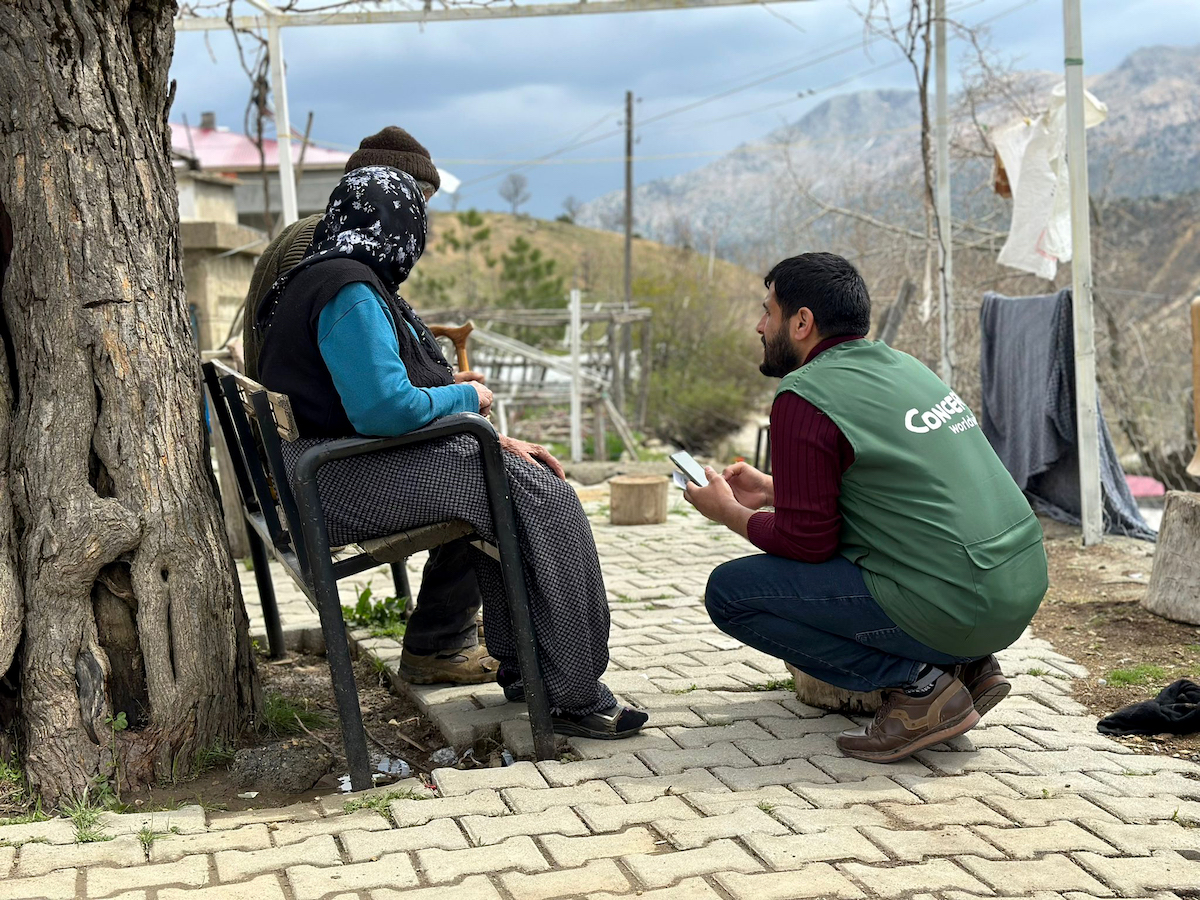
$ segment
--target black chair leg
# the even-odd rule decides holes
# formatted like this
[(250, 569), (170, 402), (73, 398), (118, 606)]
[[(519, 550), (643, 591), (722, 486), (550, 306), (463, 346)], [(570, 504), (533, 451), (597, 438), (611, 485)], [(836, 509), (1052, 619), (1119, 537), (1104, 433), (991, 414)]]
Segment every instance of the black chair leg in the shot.
[(512, 503), (498, 442), (480, 441), (486, 486), (495, 529), (502, 573), (531, 724), (536, 758), (542, 761), (555, 758), (556, 748), (551, 715), (543, 677), (540, 669)]
[(409, 601), (413, 599), (405, 561), (397, 563), (391, 563), (391, 569), (394, 583), (395, 595), (398, 599)]
[(343, 740), (353, 791), (366, 790), (372, 786), (369, 755), (350, 650), (335, 581), (331, 573), (314, 572), (315, 592), (329, 669), (343, 735)]
[(328, 533), (313, 473), (308, 479), (301, 479), (296, 494), (306, 545), (316, 551), (310, 553), (312, 586), (320, 621), (343, 738), (352, 789), (357, 792), (373, 786), (366, 733), (363, 723), (351, 657), (329, 545)]
[(283, 657), (286, 651), (281, 622), (269, 566), (269, 558), (262, 540), (252, 526), (248, 524), (246, 530), (251, 553), (251, 557), (266, 629), (270, 658), (277, 659)]

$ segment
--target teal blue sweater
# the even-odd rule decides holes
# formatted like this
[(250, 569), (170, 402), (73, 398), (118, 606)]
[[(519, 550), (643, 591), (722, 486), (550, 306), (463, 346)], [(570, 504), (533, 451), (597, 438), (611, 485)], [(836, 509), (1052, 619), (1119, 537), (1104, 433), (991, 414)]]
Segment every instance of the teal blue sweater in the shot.
[(321, 312), (318, 321), (318, 345), (351, 424), (360, 435), (385, 437), (401, 435), (419, 428), (440, 417), (461, 412), (479, 412), (478, 394), (468, 383), (426, 388), (413, 386), (400, 356), (393, 317), (385, 302), (371, 286), (359, 282), (346, 285)]

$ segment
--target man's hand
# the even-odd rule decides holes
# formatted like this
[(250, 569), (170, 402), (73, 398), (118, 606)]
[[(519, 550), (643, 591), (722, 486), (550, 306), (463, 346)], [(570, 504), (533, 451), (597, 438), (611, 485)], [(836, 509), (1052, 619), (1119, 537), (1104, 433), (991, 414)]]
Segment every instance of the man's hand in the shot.
[(485, 417), (489, 414), (493, 401), (493, 392), (480, 381), (471, 380), (467, 382), (477, 393), (479, 404), (479, 413)]
[(753, 510), (758, 510), (774, 504), (773, 479), (745, 462), (741, 461), (726, 468), (722, 474), (739, 504)]
[(515, 439), (501, 434), (499, 438), (502, 449), (520, 457), (530, 463), (536, 465), (543, 463), (552, 470), (558, 478), (565, 480), (565, 473), (559, 461), (543, 446)]
[(470, 371), (461, 371), (454, 374), (453, 378), (455, 383), (477, 382), (482, 383), (486, 383), (486, 377), (481, 373)]
[(725, 478), (707, 465), (704, 470), (709, 482), (708, 486), (700, 487), (689, 481), (684, 491), (685, 499), (708, 519), (723, 524), (743, 537), (747, 535), (747, 524), (754, 511), (742, 505), (735, 496), (732, 488)]

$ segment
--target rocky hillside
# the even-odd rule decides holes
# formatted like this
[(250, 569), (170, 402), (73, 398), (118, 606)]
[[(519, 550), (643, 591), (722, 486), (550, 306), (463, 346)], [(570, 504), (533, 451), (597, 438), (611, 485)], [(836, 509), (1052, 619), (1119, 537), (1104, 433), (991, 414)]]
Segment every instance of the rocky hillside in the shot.
[[(813, 212), (797, 185), (832, 203), (851, 198), (854, 206), (894, 217), (911, 217), (921, 200), (917, 170), (919, 109), (915, 92), (874, 90), (837, 96), (816, 107), (798, 121), (764, 136), (693, 172), (639, 186), (635, 195), (636, 230), (647, 237), (735, 256), (749, 246), (761, 246), (766, 235), (782, 233)], [(1136, 198), (1181, 194), (1200, 187), (1200, 46), (1188, 48), (1156, 47), (1136, 51), (1114, 70), (1092, 78), (1089, 88), (1110, 107), (1109, 121), (1088, 133), (1092, 190), (1095, 197)], [(976, 202), (990, 203), (986, 187), (990, 167), (976, 160), (956, 163), (956, 203), (973, 196)], [(617, 220), (624, 198), (620, 192), (600, 197), (585, 207), (579, 222), (596, 227)], [(1029, 82), (1048, 89), (1057, 79), (1051, 73), (1029, 73)]]

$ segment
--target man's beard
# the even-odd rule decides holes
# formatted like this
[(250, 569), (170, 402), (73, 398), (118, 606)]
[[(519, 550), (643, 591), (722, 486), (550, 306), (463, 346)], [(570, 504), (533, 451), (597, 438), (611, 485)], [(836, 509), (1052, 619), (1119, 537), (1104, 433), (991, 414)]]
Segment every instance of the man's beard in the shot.
[(759, 368), (763, 375), (774, 378), (782, 378), (799, 367), (802, 362), (785, 331), (781, 329), (769, 341), (764, 335), (762, 339), (764, 347), (764, 358)]

